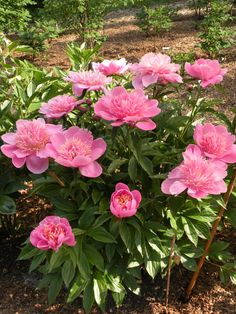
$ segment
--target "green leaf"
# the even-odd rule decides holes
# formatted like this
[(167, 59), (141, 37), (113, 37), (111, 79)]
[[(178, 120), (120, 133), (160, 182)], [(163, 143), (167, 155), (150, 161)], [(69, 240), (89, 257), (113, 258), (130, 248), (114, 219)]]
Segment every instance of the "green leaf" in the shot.
[(112, 162), (109, 166), (107, 170), (108, 174), (110, 174), (115, 171), (115, 170), (120, 168), (121, 166), (127, 162), (127, 159), (123, 158), (119, 159), (117, 159), (112, 161)]
[(16, 207), (15, 203), (12, 198), (8, 197), (10, 196), (1, 195), (0, 198), (0, 214), (5, 215), (11, 215), (16, 213)]
[(58, 275), (51, 281), (48, 292), (48, 301), (49, 305), (53, 304), (55, 302), (56, 298), (58, 295), (62, 287), (63, 282), (62, 278), (60, 274), (56, 274)]
[(91, 264), (97, 267), (97, 268), (103, 272), (104, 270), (104, 261), (103, 257), (99, 252), (94, 246), (90, 245), (87, 244), (84, 249), (84, 252), (88, 259), (90, 263)]
[(68, 289), (69, 285), (73, 278), (75, 274), (75, 268), (71, 260), (67, 260), (63, 265), (61, 271), (62, 277), (65, 284)]
[(107, 294), (107, 289), (105, 283), (101, 280), (99, 280), (95, 278), (93, 280), (93, 287), (94, 295), (96, 303), (100, 306), (103, 311), (104, 309), (106, 296)]
[(94, 297), (93, 286), (93, 282), (91, 281), (89, 281), (86, 286), (84, 290), (83, 299), (83, 307), (85, 310), (86, 314), (90, 313), (92, 307), (94, 302)]
[(35, 255), (37, 255), (41, 253), (41, 251), (34, 247), (30, 244), (29, 244), (25, 246), (24, 247), (21, 251), (20, 255), (18, 257), (19, 260), (24, 260), (29, 259)]
[(80, 251), (79, 256), (77, 263), (79, 270), (82, 276), (85, 280), (88, 280), (90, 277), (90, 272), (91, 272), (88, 260), (86, 256), (82, 251), (81, 253)]
[(132, 156), (129, 161), (128, 168), (128, 173), (132, 181), (135, 181), (137, 177), (137, 162), (134, 156)]
[(198, 234), (198, 236), (204, 239), (209, 239), (210, 237), (210, 231), (207, 223), (202, 222), (198, 221), (194, 223), (194, 226)]
[(103, 191), (98, 191), (100, 190), (93, 189), (92, 194), (92, 199), (95, 205), (96, 204), (97, 204), (102, 197), (104, 193)]
[(114, 292), (119, 293), (120, 293), (125, 290), (121, 283), (121, 278), (119, 276), (115, 277), (111, 275), (106, 275), (105, 277), (106, 281), (106, 285), (108, 289)]
[(145, 267), (149, 275), (154, 279), (160, 268), (160, 263), (159, 261), (147, 260), (145, 262)]
[(236, 273), (234, 272), (230, 272), (230, 275), (229, 276), (231, 281), (235, 286), (236, 284)]
[(96, 219), (93, 225), (93, 227), (98, 227), (102, 225), (107, 221), (111, 219), (111, 215), (110, 212), (105, 212)]
[(198, 234), (192, 222), (188, 219), (184, 217), (181, 217), (185, 232), (190, 241), (196, 246), (197, 246), (198, 240)]
[(27, 87), (27, 96), (30, 97), (31, 97), (34, 92), (36, 87), (34, 83), (31, 81)]
[(119, 293), (112, 292), (112, 295), (116, 305), (118, 308), (121, 304), (122, 306), (123, 301), (125, 297), (126, 293), (127, 292), (123, 291)]
[(134, 294), (139, 295), (140, 295), (140, 288), (139, 284), (138, 284), (136, 279), (131, 275), (130, 274), (126, 274), (124, 281), (128, 289), (132, 291)]
[(63, 263), (64, 259), (63, 249), (58, 250), (60, 251), (55, 252), (53, 251), (50, 259), (50, 263), (49, 263), (50, 265), (49, 270), (52, 271), (53, 269), (58, 267)]
[(139, 157), (138, 161), (141, 166), (146, 173), (150, 176), (152, 176), (153, 172), (153, 166), (152, 162), (148, 157), (144, 156), (140, 157)]
[(73, 285), (71, 289), (70, 290), (67, 300), (68, 303), (70, 303), (74, 301), (75, 299), (79, 297), (81, 293), (84, 289), (86, 285), (86, 284), (82, 279), (81, 277), (78, 277), (76, 281)]
[(185, 268), (191, 271), (196, 271), (197, 267), (197, 264), (194, 258), (189, 258), (185, 256), (181, 256), (181, 262)]
[(34, 257), (31, 263), (29, 271), (30, 273), (34, 270), (45, 260), (46, 256), (46, 252), (44, 251), (42, 251), (40, 255), (38, 255), (34, 256)]
[(89, 230), (87, 234), (91, 237), (97, 241), (105, 243), (116, 243), (116, 241), (114, 237), (103, 227), (96, 227), (98, 228), (93, 228)]
[(120, 235), (129, 253), (130, 252), (132, 251), (133, 243), (132, 239), (131, 230), (124, 221), (122, 221), (119, 226), (119, 229)]

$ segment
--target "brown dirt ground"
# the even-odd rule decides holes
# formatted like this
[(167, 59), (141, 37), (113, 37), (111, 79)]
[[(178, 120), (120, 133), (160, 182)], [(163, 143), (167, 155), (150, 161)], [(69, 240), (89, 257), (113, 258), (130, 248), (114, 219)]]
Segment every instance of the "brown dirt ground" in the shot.
[[(182, 302), (184, 290), (192, 274), (180, 268), (176, 271), (173, 271), (170, 298), (170, 305), (168, 311), (164, 305), (164, 296), (165, 282), (158, 277), (154, 282), (144, 276), (141, 296), (137, 297), (129, 294), (121, 308), (116, 310), (112, 302), (108, 302), (107, 313), (124, 314), (142, 314), (176, 313), (190, 314), (236, 314), (236, 288), (231, 285), (224, 287), (220, 284), (215, 268), (205, 266), (191, 298), (186, 304)], [(195, 46), (198, 41), (196, 36), (195, 21), (188, 10), (182, 10), (179, 17), (174, 23), (173, 30), (162, 38), (157, 38), (154, 48), (153, 38), (144, 36), (134, 23), (136, 10), (122, 10), (108, 14), (104, 32), (108, 39), (103, 48), (103, 54), (104, 58), (126, 57), (129, 62), (137, 62), (142, 55), (151, 51), (163, 52), (167, 51), (173, 53), (195, 51), (198, 58), (203, 55)], [(38, 273), (28, 274), (28, 262), (15, 261), (21, 244), (25, 238), (7, 239), (0, 236), (0, 314), (32, 314), (53, 313), (70, 314), (83, 313), (81, 306), (81, 300), (76, 301), (72, 306), (65, 303), (65, 291), (61, 294), (56, 305), (48, 307), (46, 291), (40, 291), (35, 288), (38, 278)], [(33, 60), (38, 65), (49, 68), (56, 66), (65, 69), (69, 69), (69, 61), (65, 52), (67, 43), (78, 40), (74, 34), (66, 34), (52, 41), (50, 49)], [(232, 108), (235, 104), (235, 90), (236, 46), (227, 51), (222, 62), (224, 66), (228, 68), (228, 72), (224, 80), (223, 85), (226, 91), (220, 110), (225, 110), (225, 106)], [(20, 220), (23, 225), (31, 228), (35, 221), (37, 212), (37, 220), (41, 219), (50, 208), (48, 204), (37, 198), (29, 199), (23, 195), (17, 206), (22, 209)], [(94, 308), (93, 313), (101, 313), (98, 309)]]

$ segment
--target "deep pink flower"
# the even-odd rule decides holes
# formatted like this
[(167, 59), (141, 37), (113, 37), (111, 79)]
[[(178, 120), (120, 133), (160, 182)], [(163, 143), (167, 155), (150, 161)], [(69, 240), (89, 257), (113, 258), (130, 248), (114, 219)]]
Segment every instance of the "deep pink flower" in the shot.
[(157, 82), (161, 84), (165, 84), (169, 82), (174, 83), (182, 83), (182, 79), (180, 75), (176, 73), (180, 70), (180, 65), (171, 63), (171, 58), (168, 56), (160, 53), (156, 54), (152, 53), (148, 53), (143, 56), (138, 64), (134, 64), (129, 67), (134, 76), (132, 83), (135, 88), (141, 88), (146, 87)]
[(107, 77), (103, 74), (99, 72), (95, 72), (90, 70), (91, 71), (71, 72), (70, 71), (68, 77), (65, 78), (65, 80), (70, 82), (73, 84), (72, 88), (75, 95), (77, 96), (81, 96), (84, 90), (92, 91), (99, 90), (104, 90), (106, 85), (112, 82), (112, 78)]
[(222, 125), (217, 126), (207, 123), (203, 125), (197, 123), (194, 133), (194, 138), (195, 142), (200, 148), (206, 157), (213, 159), (222, 161), (228, 163), (236, 163), (236, 145), (234, 144), (236, 137), (227, 131), (226, 127)]
[(79, 168), (80, 172), (83, 176), (90, 177), (96, 177), (100, 176), (102, 172), (102, 168), (96, 160), (103, 155), (106, 149), (106, 144), (104, 140), (100, 138), (94, 140), (91, 132), (86, 129), (84, 129), (74, 126), (63, 132), (59, 132), (51, 137), (51, 143), (47, 145), (46, 149), (50, 157), (54, 158), (56, 162), (66, 167)]
[(188, 74), (194, 78), (201, 80), (201, 85), (204, 89), (205, 88), (211, 85), (214, 85), (219, 83), (223, 80), (223, 76), (227, 73), (227, 69), (221, 68), (219, 63), (217, 60), (203, 59), (199, 59), (194, 62), (194, 64), (186, 63), (185, 65), (185, 69)]
[(41, 221), (38, 227), (33, 230), (30, 235), (30, 240), (31, 244), (41, 250), (46, 250), (51, 249), (57, 252), (64, 242), (69, 246), (74, 246), (76, 243), (74, 234), (72, 232), (71, 226), (66, 218), (61, 218), (57, 216), (48, 216)]
[(27, 169), (33, 173), (38, 174), (42, 173), (47, 170), (49, 164), (48, 160), (48, 156), (45, 150), (46, 144), (50, 142), (50, 137), (56, 132), (62, 131), (62, 126), (58, 126), (50, 124), (45, 123), (44, 119), (41, 118), (30, 121), (28, 120), (18, 120), (16, 123), (16, 128), (17, 128), (15, 133), (7, 133), (2, 136), (3, 141), (7, 143), (1, 146), (1, 150), (3, 154), (12, 159), (12, 163), (16, 168), (20, 168), (26, 163)]
[(110, 125), (115, 126), (119, 126), (125, 123), (135, 126), (143, 130), (150, 130), (155, 129), (156, 125), (150, 118), (155, 116), (159, 114), (161, 110), (157, 107), (158, 103), (157, 100), (149, 100), (141, 89), (129, 92), (123, 87), (117, 87), (112, 90), (108, 92), (95, 104), (94, 109), (96, 115), (106, 120), (111, 121), (115, 121)]
[(77, 106), (78, 102), (76, 98), (72, 96), (66, 95), (59, 95), (55, 97), (54, 97), (47, 102), (42, 104), (40, 109), (39, 112), (43, 114), (48, 118), (60, 118), (70, 112)]
[(137, 190), (130, 191), (129, 187), (125, 184), (121, 183), (117, 183), (115, 188), (115, 192), (112, 193), (110, 204), (110, 209), (113, 215), (114, 215), (119, 218), (131, 217), (132, 216), (136, 214), (138, 208), (142, 198), (141, 193)]
[(185, 152), (183, 153), (184, 161), (170, 172), (167, 179), (162, 182), (161, 188), (162, 192), (166, 194), (177, 195), (187, 189), (187, 194), (194, 198), (201, 198), (205, 197), (210, 194), (217, 195), (226, 192), (227, 188), (226, 184), (223, 180), (227, 175), (227, 165), (221, 161), (217, 161), (209, 160), (205, 159), (199, 147), (195, 145), (190, 144), (187, 148)]
[(104, 60), (103, 62), (99, 63), (92, 62), (92, 67), (94, 71), (97, 71), (102, 73), (107, 76), (112, 75), (119, 75), (125, 73), (128, 69), (129, 66), (125, 58), (121, 58), (123, 59), (115, 60)]

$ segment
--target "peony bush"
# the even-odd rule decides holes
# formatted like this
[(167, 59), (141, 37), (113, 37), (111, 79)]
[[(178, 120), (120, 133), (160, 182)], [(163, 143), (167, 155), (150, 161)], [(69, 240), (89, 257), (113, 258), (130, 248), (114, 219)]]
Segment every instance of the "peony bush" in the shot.
[[(47, 198), (55, 208), (32, 231), (21, 252), (19, 259), (32, 259), (30, 271), (37, 270), (43, 275), (38, 287), (48, 289), (49, 303), (53, 303), (63, 286), (68, 290), (68, 303), (82, 296), (84, 310), (89, 314), (95, 302), (104, 310), (107, 296), (112, 297), (117, 305), (121, 305), (128, 290), (139, 295), (142, 273), (147, 272), (153, 279), (158, 274), (165, 276), (168, 266), (182, 266), (191, 271), (197, 270), (196, 259), (200, 257), (220, 207), (223, 203), (222, 194), (226, 192), (236, 159), (235, 140), (235, 119), (232, 121), (213, 107), (214, 103), (206, 98), (205, 90), (221, 82), (226, 72), (216, 60), (196, 60), (194, 64), (181, 65), (172, 63), (168, 55), (148, 53), (137, 64), (128, 64), (125, 59), (115, 60), (105, 60), (100, 63), (92, 63), (92, 70), (85, 66), (81, 71), (58, 72), (54, 82), (60, 89), (51, 86), (48, 93), (51, 97), (39, 103), (31, 118), (19, 119), (10, 131), (2, 135), (1, 153), (11, 160), (14, 167), (19, 168), (27, 167), (34, 193)], [(235, 282), (235, 268), (232, 256), (218, 240), (214, 250), (208, 254), (207, 260), (219, 265), (221, 277)], [(172, 263), (168, 264), (173, 237), (175, 241)], [(236, 225), (230, 209), (226, 216), (227, 222)], [(181, 66), (186, 70), (183, 76), (179, 75)]]

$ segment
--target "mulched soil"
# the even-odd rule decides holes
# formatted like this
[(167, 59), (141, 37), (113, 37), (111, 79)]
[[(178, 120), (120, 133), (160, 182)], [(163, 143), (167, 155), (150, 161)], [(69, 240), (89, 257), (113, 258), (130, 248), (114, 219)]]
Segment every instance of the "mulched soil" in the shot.
[[(225, 287), (220, 283), (216, 269), (205, 265), (191, 299), (187, 303), (183, 302), (184, 291), (191, 276), (191, 273), (181, 268), (172, 271), (170, 298), (170, 304), (168, 309), (164, 306), (165, 286), (165, 281), (158, 277), (154, 282), (145, 276), (142, 285), (141, 296), (128, 295), (122, 307), (117, 310), (111, 300), (109, 300), (106, 313), (124, 314), (139, 314), (176, 313), (213, 314), (236, 314), (236, 288), (231, 285)], [(137, 10), (131, 9), (109, 13), (103, 33), (109, 37), (102, 50), (104, 58), (126, 57), (129, 62), (137, 62), (142, 55), (151, 51), (173, 53), (195, 51), (197, 57), (204, 56), (200, 50), (195, 47), (198, 42), (195, 22), (191, 11), (185, 9), (180, 11), (178, 19), (174, 23), (173, 30), (162, 38), (156, 38), (154, 46), (154, 38), (145, 36), (134, 23)], [(37, 281), (40, 277), (36, 272), (28, 274), (29, 261), (15, 261), (19, 253), (21, 244), (29, 233), (27, 231), (23, 236), (12, 239), (0, 234), (0, 314), (25, 314), (58, 313), (69, 314), (84, 313), (81, 306), (81, 300), (77, 300), (73, 305), (65, 304), (66, 292), (62, 292), (54, 306), (47, 306), (47, 291), (35, 289)], [(65, 52), (67, 44), (78, 39), (74, 34), (67, 34), (53, 40), (50, 49), (33, 60), (34, 63), (47, 68), (58, 66), (63, 69), (68, 69), (70, 65)], [(36, 197), (30, 198), (23, 194), (18, 202), (19, 220), (23, 230), (31, 229), (35, 222), (41, 220), (50, 210), (50, 205), (42, 199)], [(229, 70), (222, 83), (226, 91), (218, 110), (228, 111), (235, 106), (236, 92), (235, 86), (236, 60), (236, 46), (226, 51), (222, 64)], [(235, 235), (230, 232), (228, 238), (235, 242)], [(100, 313), (99, 309), (94, 308), (93, 313)], [(219, 95), (209, 93), (210, 97)]]

